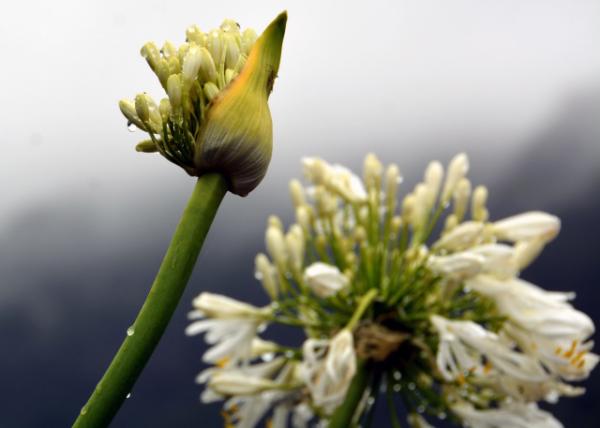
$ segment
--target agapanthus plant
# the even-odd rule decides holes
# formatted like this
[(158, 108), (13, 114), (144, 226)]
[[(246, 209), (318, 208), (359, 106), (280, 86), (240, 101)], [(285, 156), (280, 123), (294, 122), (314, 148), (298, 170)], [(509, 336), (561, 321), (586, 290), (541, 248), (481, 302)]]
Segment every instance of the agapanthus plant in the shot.
[(186, 42), (178, 47), (166, 41), (160, 51), (152, 41), (144, 45), (141, 52), (167, 94), (158, 104), (145, 92), (137, 95), (134, 101), (122, 100), (119, 104), (130, 128), (138, 128), (147, 133), (149, 138), (139, 143), (135, 149), (144, 152), (157, 152), (198, 179), (149, 293), (134, 322), (126, 331), (126, 336), (110, 365), (75, 421), (74, 427), (103, 427), (108, 425), (131, 390), (169, 323), (192, 272), (196, 260), (219, 206), (227, 191), (244, 196), (254, 189), (266, 174), (272, 152), (272, 122), (268, 102), (279, 67), (287, 15), (284, 11), (274, 19), (259, 37), (253, 30), (243, 30), (234, 20), (225, 20), (220, 27), (205, 33), (195, 25), (186, 30)]
[[(256, 256), (256, 274), (272, 303), (259, 308), (221, 295), (202, 293), (194, 300), (188, 334), (204, 333), (209, 346), (203, 361), (213, 365), (199, 374), (197, 381), (205, 385), (201, 398), (204, 403), (223, 399), (226, 426), (252, 427), (266, 420), (274, 427), (305, 426), (316, 421), (330, 427), (347, 427), (357, 423), (368, 424), (377, 400), (388, 403), (390, 424), (398, 428), (403, 413), (411, 426), (420, 427), (445, 419), (460, 425), (475, 427), (562, 427), (551, 414), (537, 407), (539, 401), (556, 402), (559, 397), (581, 395), (585, 390), (568, 382), (586, 379), (599, 360), (591, 351), (592, 319), (570, 306), (575, 293), (547, 291), (519, 278), (519, 274), (559, 232), (559, 218), (536, 210), (492, 222), (486, 206), (487, 188), (473, 185), (467, 178), (468, 158), (462, 153), (450, 161), (445, 176), (440, 162), (430, 162), (421, 181), (400, 201), (397, 196), (402, 177), (396, 164), (385, 168), (374, 155), (366, 156), (362, 180), (346, 168), (314, 157), (302, 160), (308, 186), (295, 179), (289, 184), (297, 220), (286, 231), (278, 217), (269, 218), (266, 233), (267, 253)], [(282, 324), (302, 331), (304, 343), (280, 344), (267, 340), (262, 333), (269, 324)]]

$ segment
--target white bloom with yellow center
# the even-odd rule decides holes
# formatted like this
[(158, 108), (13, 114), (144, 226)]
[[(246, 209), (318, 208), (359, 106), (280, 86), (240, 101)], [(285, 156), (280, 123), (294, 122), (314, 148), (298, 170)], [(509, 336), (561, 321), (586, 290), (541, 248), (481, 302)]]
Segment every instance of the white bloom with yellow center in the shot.
[[(370, 385), (363, 394), (346, 393), (358, 370), (380, 369), (393, 413), (397, 394), (405, 401), (410, 426), (428, 426), (421, 414), (444, 416), (451, 412), (466, 426), (486, 428), (512, 427), (517, 428), (556, 427), (562, 426), (549, 414), (537, 408), (536, 401), (556, 402), (560, 397), (581, 395), (585, 389), (566, 383), (587, 378), (600, 359), (592, 351), (593, 320), (569, 304), (575, 293), (549, 292), (518, 278), (519, 271), (528, 265), (560, 230), (560, 221), (553, 215), (535, 211), (492, 222), (486, 205), (488, 190), (468, 180), (469, 159), (462, 153), (450, 160), (446, 175), (440, 162), (429, 163), (422, 180), (402, 199), (398, 199), (400, 169), (395, 165), (384, 166), (372, 153), (365, 158), (362, 179), (346, 168), (317, 158), (302, 159), (307, 185), (293, 179), (289, 187), (297, 222), (286, 230), (280, 218), (270, 216), (265, 239), (268, 253), (256, 256), (256, 272), (273, 303), (267, 309), (223, 301), (219, 310), (211, 309), (216, 299), (202, 299), (211, 302), (203, 311), (219, 322), (234, 320), (230, 333), (237, 339), (225, 338), (209, 356), (229, 357), (222, 371), (210, 372), (216, 389), (231, 393), (228, 425), (250, 428), (266, 417), (277, 427), (296, 422), (300, 425), (340, 423), (339, 415), (355, 415), (344, 423), (363, 423), (359, 417), (382, 388)], [(307, 336), (301, 347), (282, 346), (256, 338), (256, 325), (263, 320), (301, 330)], [(285, 368), (295, 373), (288, 378), (249, 375), (246, 381), (238, 370), (255, 365), (256, 357), (285, 358)], [(205, 396), (223, 397), (207, 387)], [(207, 340), (220, 336), (210, 331)], [(357, 358), (368, 363), (358, 366)], [(231, 414), (234, 405), (240, 408)]]
[(198, 320), (186, 327), (186, 334), (193, 335), (206, 332), (205, 341), (212, 346), (202, 357), (205, 362), (215, 363), (226, 358), (237, 361), (250, 355), (252, 348), (252, 344), (259, 326), (265, 322), (271, 312), (270, 308), (257, 308), (251, 305), (220, 295), (209, 293), (203, 293), (193, 301), (195, 310), (189, 313), (189, 319)]
[(497, 335), (486, 330), (478, 324), (470, 321), (453, 321), (435, 315), (430, 318), (440, 337), (440, 343), (438, 347), (437, 360), (438, 369), (447, 380), (453, 380), (464, 381), (464, 376), (468, 374), (483, 376), (491, 372), (496, 372), (519, 379), (529, 381), (543, 381), (549, 377), (542, 366), (535, 360), (512, 349), (511, 343), (504, 341)]

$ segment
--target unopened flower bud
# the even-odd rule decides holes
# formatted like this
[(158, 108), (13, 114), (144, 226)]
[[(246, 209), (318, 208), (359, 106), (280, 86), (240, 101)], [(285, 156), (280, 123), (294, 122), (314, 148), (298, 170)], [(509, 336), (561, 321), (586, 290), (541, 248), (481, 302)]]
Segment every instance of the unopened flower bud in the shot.
[(256, 277), (260, 280), (265, 290), (272, 300), (277, 298), (278, 290), (277, 282), (274, 274), (275, 268), (274, 268), (265, 254), (260, 253), (256, 256), (255, 261), (255, 273)]
[(284, 236), (282, 230), (275, 226), (271, 225), (267, 228), (265, 239), (267, 248), (269, 253), (276, 264), (279, 268), (285, 271), (287, 262), (287, 253)]
[(188, 42), (196, 44), (202, 46), (206, 43), (206, 35), (201, 31), (200, 26), (194, 25), (187, 28), (186, 31), (186, 39)]
[(226, 69), (225, 72), (225, 84), (228, 85), (237, 75), (237, 73), (232, 69)]
[(141, 49), (140, 53), (147, 61), (152, 70), (155, 71), (156, 67), (158, 63), (161, 59), (159, 50), (153, 42), (147, 42)]
[(281, 231), (282, 233), (284, 229), (283, 224), (280, 218), (274, 215), (270, 215), (267, 220), (267, 227), (275, 227)]
[(182, 89), (183, 91), (181, 76), (179, 75), (172, 75), (168, 78), (167, 85), (167, 91), (172, 108), (180, 108), (182, 101)]
[(225, 50), (223, 38), (223, 34), (217, 30), (213, 30), (208, 34), (207, 39), (207, 47), (217, 66), (223, 63)]
[(471, 190), (471, 184), (469, 180), (463, 177), (458, 183), (454, 192), (454, 213), (458, 220), (458, 222), (462, 220), (466, 211), (468, 202), (470, 196)]
[(165, 98), (164, 98), (160, 100), (159, 108), (159, 112), (161, 116), (162, 121), (165, 123), (168, 121), (171, 114), (171, 105), (169, 99)]
[(309, 231), (310, 229), (310, 214), (308, 209), (307, 206), (303, 205), (304, 206), (299, 206), (296, 210), (296, 219), (297, 221), (305, 231)]
[(344, 276), (336, 266), (331, 265), (321, 262), (315, 262), (305, 269), (303, 278), (305, 282), (316, 295), (323, 298), (331, 296), (343, 289), (347, 287), (349, 283), (348, 278)]
[(239, 35), (240, 26), (239, 25), (235, 20), (231, 19), (226, 19), (221, 23), (220, 28), (221, 30), (227, 33), (231, 33)]
[(443, 167), (440, 162), (436, 161), (432, 161), (427, 167), (424, 176), (424, 182), (428, 189), (427, 204), (430, 208), (433, 206), (437, 198), (440, 188), (443, 175)]
[(204, 47), (199, 48), (200, 60), (200, 66), (199, 71), (201, 79), (206, 82), (217, 82), (217, 72), (214, 60), (209, 51)]
[(364, 161), (364, 181), (368, 189), (378, 187), (381, 182), (381, 177), (383, 170), (383, 166), (377, 157), (373, 154), (369, 153), (366, 157)]
[(290, 228), (288, 232), (285, 237), (286, 248), (289, 256), (289, 261), (293, 269), (297, 271), (301, 269), (302, 264), (304, 260), (305, 243), (304, 236), (301, 226), (297, 224), (293, 224)]
[(196, 46), (192, 46), (185, 55), (183, 63), (182, 71), (182, 75), (184, 79), (188, 81), (192, 81), (196, 79), (202, 62), (201, 48)]
[(137, 152), (152, 153), (156, 152), (159, 150), (153, 140), (144, 140), (136, 145), (135, 149)]
[(461, 153), (453, 158), (449, 163), (446, 179), (442, 193), (441, 199), (442, 203), (447, 203), (450, 199), (459, 181), (465, 176), (468, 171), (469, 165), (467, 156), (463, 153)]
[(398, 186), (401, 180), (400, 176), (400, 172), (398, 166), (393, 164), (387, 168), (386, 173), (386, 196), (388, 200), (388, 204), (395, 203)]
[(149, 109), (147, 99), (145, 94), (138, 94), (135, 99), (135, 107), (136, 113), (140, 120), (144, 123), (148, 122), (150, 113), (149, 114)]
[(165, 58), (177, 57), (178, 54), (177, 49), (170, 41), (166, 41), (163, 45), (162, 49), (161, 50), (162, 53)]
[(129, 100), (119, 100), (119, 107), (122, 113), (126, 118), (129, 124), (133, 124), (137, 126), (140, 130), (146, 130), (146, 128), (138, 116), (136, 110), (135, 103)]
[[(282, 44), (288, 15), (284, 12), (271, 23), (255, 43), (241, 72), (213, 101), (211, 107), (207, 112), (206, 120), (197, 138), (194, 163), (199, 174), (208, 171), (218, 171), (228, 179), (230, 191), (244, 197), (257, 186), (266, 174), (272, 151), (272, 120), (267, 101), (273, 85), (279, 66)], [(209, 47), (214, 59), (221, 54), (216, 51), (214, 36), (211, 35)]]
[(299, 180), (294, 179), (290, 181), (289, 186), (290, 194), (293, 202), (293, 206), (297, 208), (306, 204), (306, 201), (303, 187)]
[(258, 36), (257, 36), (256, 32), (252, 29), (246, 29), (243, 33), (241, 39), (241, 43), (242, 53), (246, 55), (248, 55), (249, 54), (252, 47), (256, 41)]
[(238, 61), (240, 54), (240, 47), (237, 41), (235, 36), (231, 34), (224, 34), (223, 39), (226, 52), (225, 55), (225, 68), (233, 69), (236, 65)]
[(213, 82), (209, 82), (204, 85), (204, 86), (203, 90), (206, 97), (211, 101), (220, 93), (219, 88)]
[(474, 191), (472, 198), (471, 215), (473, 220), (482, 222), (487, 221), (488, 217), (488, 212), (486, 208), (486, 205), (488, 194), (487, 188), (484, 186), (477, 186)]

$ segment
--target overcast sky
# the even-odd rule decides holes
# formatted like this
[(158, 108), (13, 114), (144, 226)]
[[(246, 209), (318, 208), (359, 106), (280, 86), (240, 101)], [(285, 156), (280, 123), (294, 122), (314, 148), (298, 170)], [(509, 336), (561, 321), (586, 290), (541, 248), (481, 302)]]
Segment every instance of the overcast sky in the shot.
[(127, 199), (133, 189), (180, 187), (188, 178), (158, 156), (137, 154), (132, 148), (143, 135), (128, 132), (116, 105), (119, 99), (147, 90), (157, 98), (163, 94), (138, 50), (146, 40), (183, 42), (185, 28), (195, 22), (206, 30), (219, 25), (223, 17), (231, 17), (260, 31), (282, 8), (290, 11), (281, 69), (271, 101), (275, 130), (275, 149), (272, 165), (262, 192), (282, 192), (289, 177), (299, 174), (298, 160), (303, 155), (318, 155), (354, 165), (369, 149), (401, 164), (402, 170), (419, 170), (427, 157), (447, 158), (454, 151), (467, 150), (481, 162), (489, 159), (486, 171), (498, 174), (523, 149), (523, 145), (546, 127), (572, 94), (600, 85), (600, 55), (594, 44), (600, 39), (600, 3), (596, 0), (442, 0), (349, 2), (345, 1), (146, 1), (142, 2), (57, 0), (50, 2), (24, 0), (4, 7), (0, 19), (0, 49), (4, 57), (0, 71), (3, 87), (0, 106), (2, 156), (0, 160), (0, 226), (35, 201), (73, 192), (93, 192)]

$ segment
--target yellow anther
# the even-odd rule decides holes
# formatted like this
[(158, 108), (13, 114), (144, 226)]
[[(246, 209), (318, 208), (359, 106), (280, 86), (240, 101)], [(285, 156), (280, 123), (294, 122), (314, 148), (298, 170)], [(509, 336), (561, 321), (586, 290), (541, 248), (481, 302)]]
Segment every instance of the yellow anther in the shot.
[(230, 358), (228, 357), (223, 357), (217, 361), (215, 365), (219, 368), (223, 368), (227, 365), (230, 360)]
[(569, 358), (571, 358), (573, 355), (577, 347), (579, 341), (574, 339), (569, 350), (564, 353), (564, 357)]

